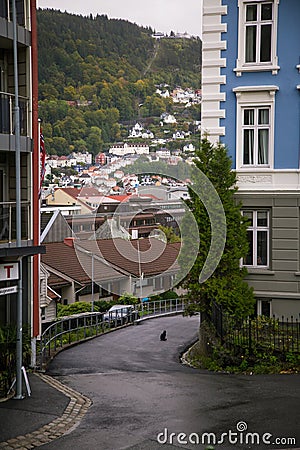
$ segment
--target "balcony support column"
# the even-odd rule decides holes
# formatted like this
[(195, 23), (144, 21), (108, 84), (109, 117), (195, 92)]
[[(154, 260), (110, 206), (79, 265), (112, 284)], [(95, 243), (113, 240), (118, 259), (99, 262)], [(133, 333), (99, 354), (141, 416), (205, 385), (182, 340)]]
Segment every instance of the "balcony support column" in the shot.
[[(20, 123), (19, 110), (18, 67), (17, 29), (16, 6), (16, 0), (12, 0), (13, 16), (13, 43), (14, 65), (15, 102), (14, 114), (15, 122), (15, 159), (16, 181), (16, 243), (17, 247), (21, 247), (21, 174), (20, 151)], [(23, 319), (22, 308), (23, 310), (23, 299), (22, 292), (23, 294), (22, 279), (22, 256), (19, 260), (19, 273), (17, 301), (17, 331), (16, 354), (16, 393), (14, 398), (19, 400), (24, 398), (22, 391), (22, 375), (23, 357), (22, 353), (23, 337), (22, 329)]]

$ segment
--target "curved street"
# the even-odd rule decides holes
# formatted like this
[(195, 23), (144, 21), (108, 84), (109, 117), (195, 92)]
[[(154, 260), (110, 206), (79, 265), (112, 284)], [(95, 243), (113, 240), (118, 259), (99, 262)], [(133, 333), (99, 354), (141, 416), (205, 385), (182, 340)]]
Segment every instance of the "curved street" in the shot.
[[(214, 449), (254, 449), (275, 448), (279, 449), (300, 447), (299, 375), (258, 375), (252, 376), (219, 374), (193, 369), (180, 363), (179, 354), (196, 338), (199, 324), (199, 316), (190, 317), (174, 316), (144, 321), (138, 325), (121, 329), (66, 350), (56, 356), (49, 368), (49, 373), (62, 382), (90, 398), (93, 403), (78, 427), (58, 440), (42, 447), (46, 449), (68, 449), (107, 450), (130, 449), (135, 450), (183, 448), (205, 449), (208, 439), (213, 443), (214, 437), (223, 443), (214, 445)], [(255, 439), (259, 439), (259, 443), (246, 442), (242, 427), (247, 427), (247, 432), (256, 433)], [(161, 343), (159, 336), (163, 329), (167, 330), (167, 341)], [(296, 438), (295, 445), (288, 444), (287, 438)], [(265, 433), (266, 444), (262, 444), (262, 437)], [(237, 422), (241, 432), (237, 434)], [(203, 433), (212, 433), (209, 437)]]

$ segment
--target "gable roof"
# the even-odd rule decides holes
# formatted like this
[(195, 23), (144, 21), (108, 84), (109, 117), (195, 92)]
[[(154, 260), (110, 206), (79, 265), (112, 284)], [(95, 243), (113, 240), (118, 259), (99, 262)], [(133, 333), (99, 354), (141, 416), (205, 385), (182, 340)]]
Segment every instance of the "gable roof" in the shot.
[[(85, 188), (80, 189), (72, 187), (66, 187), (64, 188), (57, 188), (56, 187), (55, 192), (60, 191), (68, 196), (74, 205), (74, 200), (77, 204), (82, 205), (84, 205), (85, 208), (91, 211), (94, 209), (91, 207), (84, 201), (87, 196), (99, 196), (99, 192), (97, 189), (93, 188)], [(46, 197), (46, 199), (53, 195), (50, 192)]]
[(45, 227), (42, 232), (40, 240), (41, 240), (41, 243), (57, 242), (65, 240), (64, 238), (72, 236), (72, 230), (68, 223), (59, 210), (56, 210), (52, 213), (41, 213), (42, 220), (44, 216), (48, 216), (49, 219)]
[(77, 200), (79, 197), (79, 199), (87, 196), (99, 196), (99, 192), (96, 188), (90, 187), (85, 187), (81, 189), (80, 189), (73, 187), (66, 187), (64, 188), (57, 188), (57, 190), (60, 190), (65, 193)]

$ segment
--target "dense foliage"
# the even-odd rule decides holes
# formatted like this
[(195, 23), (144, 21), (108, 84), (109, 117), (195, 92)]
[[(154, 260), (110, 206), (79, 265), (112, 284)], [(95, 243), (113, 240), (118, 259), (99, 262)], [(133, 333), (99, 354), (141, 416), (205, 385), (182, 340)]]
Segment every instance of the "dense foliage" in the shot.
[(89, 151), (95, 154), (102, 150), (104, 144), (121, 140), (128, 132), (122, 125), (141, 117), (158, 116), (165, 111), (172, 111), (172, 102), (157, 95), (155, 84), (168, 84), (172, 90), (176, 85), (198, 89), (200, 85), (200, 68), (201, 42), (199, 38), (187, 39), (164, 39), (157, 41), (151, 37), (153, 30), (136, 25), (124, 20), (110, 19), (105, 15), (85, 17), (49, 9), (38, 11), (39, 89), (39, 115), (42, 120), (47, 153), (67, 154), (73, 151)]
[[(92, 304), (87, 302), (82, 301), (80, 302), (76, 302), (66, 305), (58, 304), (57, 312), (57, 316), (58, 318), (75, 314), (80, 314), (93, 311), (92, 310)], [(94, 307), (94, 311), (97, 312), (99, 311), (96, 305)]]
[[(9, 389), (16, 374), (16, 351), (17, 333), (17, 329), (15, 325), (8, 324), (0, 327), (0, 398), (5, 397)], [(22, 345), (23, 357), (24, 365), (28, 366), (30, 362), (31, 349), (30, 328), (26, 323), (23, 324)]]
[(179, 161), (177, 165), (168, 165), (167, 162), (161, 161), (155, 161), (149, 162), (148, 157), (142, 154), (131, 166), (123, 168), (124, 173), (128, 174), (130, 173), (145, 174), (160, 175), (164, 176), (167, 174), (173, 178), (177, 180), (184, 181), (189, 177), (190, 173), (189, 166), (183, 161)]

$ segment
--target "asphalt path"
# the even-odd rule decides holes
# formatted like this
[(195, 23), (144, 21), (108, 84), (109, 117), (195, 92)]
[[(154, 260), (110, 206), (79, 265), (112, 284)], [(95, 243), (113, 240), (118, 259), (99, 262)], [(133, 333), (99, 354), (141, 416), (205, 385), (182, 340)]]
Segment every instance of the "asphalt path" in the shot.
[[(190, 317), (175, 316), (144, 321), (138, 325), (121, 329), (66, 350), (56, 356), (49, 368), (49, 373), (91, 399), (93, 404), (78, 427), (60, 439), (43, 446), (44, 449), (66, 450), (70, 449), (105, 450), (129, 449), (134, 450), (165, 450), (177, 448), (205, 449), (208, 442), (219, 441), (213, 448), (223, 450), (270, 449), (300, 448), (300, 412), (299, 375), (229, 375), (194, 369), (180, 363), (179, 354), (196, 338), (199, 324), (199, 316)], [(167, 341), (161, 342), (158, 337), (163, 329), (167, 330)], [(297, 439), (295, 444), (288, 443), (287, 438)]]

